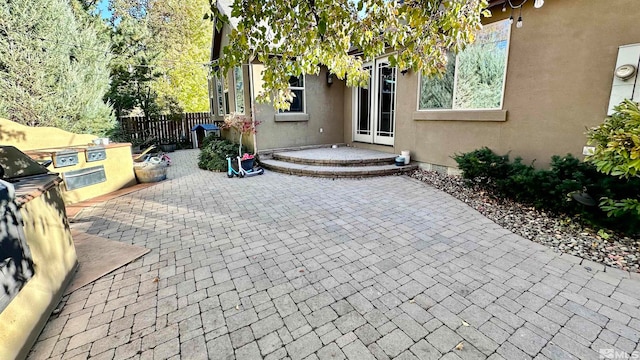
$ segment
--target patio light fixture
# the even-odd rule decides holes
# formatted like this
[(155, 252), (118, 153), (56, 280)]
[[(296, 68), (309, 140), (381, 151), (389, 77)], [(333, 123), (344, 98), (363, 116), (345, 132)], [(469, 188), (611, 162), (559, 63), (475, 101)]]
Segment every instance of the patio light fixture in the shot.
[[(523, 28), (522, 8), (528, 0), (523, 0), (518, 4), (514, 4), (515, 0), (504, 0), (502, 8), (502, 12), (506, 12), (508, 5), (511, 9), (511, 14), (509, 18), (509, 23), (512, 24), (514, 23), (514, 17), (513, 15), (515, 10), (519, 10), (518, 17), (516, 23), (516, 28)], [(544, 4), (546, 0), (534, 0), (533, 6), (537, 9), (541, 8)]]
[(329, 71), (328, 71), (326, 76), (327, 78), (327, 85), (331, 86), (333, 83), (333, 79), (334, 75)]

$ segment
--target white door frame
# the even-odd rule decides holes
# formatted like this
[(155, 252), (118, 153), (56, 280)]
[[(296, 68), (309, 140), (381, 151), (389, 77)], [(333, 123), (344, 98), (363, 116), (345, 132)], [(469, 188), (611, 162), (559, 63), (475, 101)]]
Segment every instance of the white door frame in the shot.
[(359, 133), (358, 129), (359, 125), (360, 109), (360, 95), (361, 87), (352, 88), (352, 92), (353, 98), (352, 105), (353, 114), (352, 118), (353, 130), (353, 140), (360, 142), (373, 143), (373, 137), (372, 118), (371, 113), (373, 106), (371, 102), (372, 100), (372, 93), (374, 90), (372, 86), (374, 82), (374, 61), (363, 63), (363, 68), (370, 68), (370, 76), (368, 88), (368, 95), (366, 100), (368, 104), (367, 106), (368, 112), (368, 132)]
[[(388, 57), (383, 57), (363, 64), (364, 67), (371, 67), (371, 74), (369, 83), (368, 104), (369, 115), (368, 113), (369, 130), (368, 133), (358, 133), (359, 112), (360, 108), (359, 103), (360, 87), (352, 88), (352, 111), (353, 141), (387, 145), (394, 145), (395, 131), (395, 116), (397, 84), (393, 84), (392, 106), (391, 121), (393, 125), (391, 131), (391, 136), (382, 136), (378, 135), (380, 118), (379, 99), (381, 85), (378, 80), (380, 71), (380, 64), (384, 63), (388, 63)], [(395, 72), (397, 82), (397, 70), (393, 69)]]

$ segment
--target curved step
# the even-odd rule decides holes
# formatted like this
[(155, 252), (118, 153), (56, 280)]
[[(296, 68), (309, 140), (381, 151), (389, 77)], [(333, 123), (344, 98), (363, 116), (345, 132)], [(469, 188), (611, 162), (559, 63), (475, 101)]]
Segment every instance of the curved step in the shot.
[(296, 151), (273, 152), (272, 159), (286, 162), (305, 165), (320, 166), (347, 167), (348, 166), (359, 167), (385, 165), (393, 164), (397, 155), (384, 153), (363, 149), (344, 147), (340, 147), (333, 149), (311, 149)]
[(294, 175), (335, 178), (355, 178), (392, 175), (416, 169), (417, 165), (410, 164), (403, 166), (397, 166), (393, 164), (389, 165), (361, 166), (348, 167), (344, 166), (326, 166), (299, 164), (281, 161), (273, 159), (259, 161), (262, 166), (267, 169), (278, 172)]

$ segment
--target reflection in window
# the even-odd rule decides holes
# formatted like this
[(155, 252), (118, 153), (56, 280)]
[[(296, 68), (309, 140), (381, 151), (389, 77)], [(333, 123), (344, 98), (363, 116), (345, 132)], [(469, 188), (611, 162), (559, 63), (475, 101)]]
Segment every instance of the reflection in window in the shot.
[(299, 77), (291, 76), (289, 80), (289, 88), (293, 94), (293, 98), (289, 110), (285, 110), (284, 112), (304, 113), (304, 76), (300, 75)]
[(235, 67), (233, 73), (234, 73), (235, 93), (235, 112), (239, 113), (244, 114), (245, 110), (244, 85), (242, 67)]
[(380, 62), (378, 65), (378, 85), (379, 89), (378, 100), (378, 124), (376, 136), (393, 136), (393, 127), (395, 98), (396, 76), (396, 71), (395, 67), (390, 67), (388, 63), (384, 62)]
[(222, 79), (218, 76), (215, 77), (217, 99), (218, 111), (218, 115), (221, 116), (225, 114), (224, 88), (224, 78), (222, 78)]
[(358, 122), (356, 132), (359, 134), (370, 135), (370, 108), (371, 104), (370, 93), (370, 87), (373, 68), (369, 65), (364, 67), (364, 70), (369, 73), (369, 80), (366, 86), (358, 88), (358, 109), (357, 107), (358, 115)]
[(449, 60), (445, 74), (441, 77), (421, 77), (419, 100), (419, 109), (501, 109), (507, 61), (507, 56), (510, 28), (510, 23), (506, 20), (486, 25), (478, 32), (476, 42), (457, 55), (449, 54)]

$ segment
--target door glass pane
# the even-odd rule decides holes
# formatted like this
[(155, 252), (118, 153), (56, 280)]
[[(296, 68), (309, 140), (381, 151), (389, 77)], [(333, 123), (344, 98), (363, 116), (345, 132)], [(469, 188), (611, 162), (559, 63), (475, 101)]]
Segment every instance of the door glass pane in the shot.
[(394, 107), (396, 80), (395, 68), (389, 67), (389, 64), (385, 62), (378, 63), (378, 124), (376, 134), (377, 136), (392, 137), (393, 135)]
[(241, 67), (234, 67), (235, 93), (235, 102), (236, 112), (244, 114), (245, 109), (244, 102), (244, 94), (243, 73)]
[(364, 67), (365, 70), (369, 72), (369, 82), (367, 86), (358, 88), (357, 99), (357, 109), (358, 113), (357, 118), (357, 128), (356, 130), (357, 134), (370, 135), (370, 109), (371, 101), (370, 90), (370, 86), (372, 82), (372, 66)]

